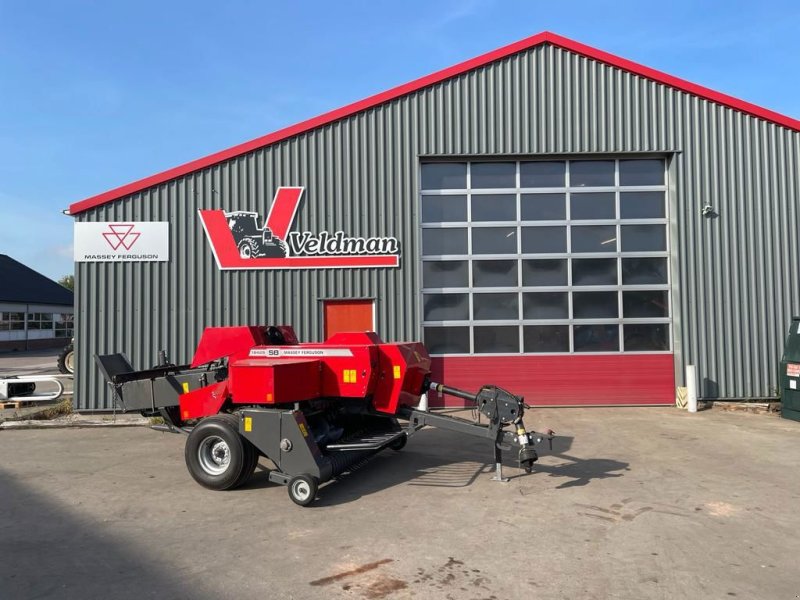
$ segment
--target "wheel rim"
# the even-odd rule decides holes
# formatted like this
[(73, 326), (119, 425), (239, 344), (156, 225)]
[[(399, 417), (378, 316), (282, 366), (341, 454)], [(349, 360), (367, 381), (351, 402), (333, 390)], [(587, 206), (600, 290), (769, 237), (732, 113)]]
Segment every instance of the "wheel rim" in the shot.
[(292, 488), (293, 494), (298, 500), (303, 501), (307, 501), (311, 494), (311, 488), (307, 481), (300, 480), (293, 483)]
[(205, 472), (211, 475), (219, 475), (225, 472), (228, 468), (230, 464), (231, 456), (230, 448), (225, 440), (218, 436), (209, 436), (203, 440), (198, 449), (198, 460), (201, 467)]
[(67, 370), (71, 373), (74, 372), (74, 352), (71, 352), (67, 354), (65, 361), (65, 366)]
[(251, 258), (252, 254), (252, 250), (250, 246), (246, 244), (242, 246), (240, 253), (241, 258)]

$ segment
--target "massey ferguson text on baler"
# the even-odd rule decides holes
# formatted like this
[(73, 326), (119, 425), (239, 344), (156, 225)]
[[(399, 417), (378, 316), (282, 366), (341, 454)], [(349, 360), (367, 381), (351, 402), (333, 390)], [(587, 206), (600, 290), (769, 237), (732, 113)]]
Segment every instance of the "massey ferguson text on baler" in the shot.
[[(552, 437), (552, 432), (527, 431), (523, 423), (524, 400), (496, 386), (486, 385), (474, 394), (430, 381), (430, 357), (421, 343), (383, 343), (374, 332), (338, 333), (322, 343), (299, 343), (291, 326), (243, 326), (206, 328), (190, 364), (179, 366), (168, 364), (163, 354), (158, 367), (136, 372), (122, 353), (95, 357), (98, 364), (124, 409), (162, 416), (170, 431), (186, 433), (185, 459), (190, 474), (200, 485), (217, 490), (232, 489), (246, 482), (253, 473), (261, 455), (269, 459), (276, 467), (268, 473), (270, 480), (287, 486), (291, 500), (305, 507), (314, 500), (320, 485), (386, 448), (401, 450), (410, 436), (425, 426), (448, 429), (493, 441), (497, 480), (502, 480), (502, 450), (516, 449), (518, 463), (529, 473), (538, 457), (534, 445)], [(473, 402), (480, 416), (474, 421), (428, 411), (425, 393), (431, 389)]]

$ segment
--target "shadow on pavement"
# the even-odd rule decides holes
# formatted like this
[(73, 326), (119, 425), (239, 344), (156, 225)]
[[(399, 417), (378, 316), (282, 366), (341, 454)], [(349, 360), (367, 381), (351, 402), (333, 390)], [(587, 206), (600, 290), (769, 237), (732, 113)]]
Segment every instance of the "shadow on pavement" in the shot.
[[(416, 433), (401, 452), (385, 450), (359, 467), (352, 469), (320, 487), (318, 498), (311, 506), (320, 508), (348, 503), (398, 485), (423, 486), (445, 488), (461, 488), (471, 486), (479, 476), (490, 477), (494, 472), (493, 447), (491, 440), (470, 437), (447, 431), (430, 428)], [(538, 446), (540, 455), (557, 457), (570, 462), (553, 466), (535, 463), (533, 473), (507, 474), (512, 479), (531, 477), (535, 479), (538, 474), (546, 473), (551, 477), (564, 477), (570, 479), (560, 485), (556, 489), (587, 485), (591, 480), (622, 476), (618, 471), (627, 470), (628, 463), (605, 459), (582, 459), (566, 454), (572, 447), (573, 437), (559, 436), (553, 440), (552, 452), (546, 442)], [(276, 486), (268, 481), (266, 465), (273, 466), (263, 458), (259, 470), (245, 488), (254, 489)], [(515, 452), (504, 452), (504, 467), (516, 468)]]
[(53, 598), (64, 599), (110, 598), (118, 599), (175, 598), (209, 599), (214, 597), (193, 587), (183, 586), (168, 573), (168, 566), (149, 559), (140, 552), (129, 546), (112, 531), (113, 524), (98, 526), (99, 522), (70, 512), (20, 483), (8, 473), (0, 469), (0, 497), (2, 503), (0, 525), (0, 597), (11, 599)]

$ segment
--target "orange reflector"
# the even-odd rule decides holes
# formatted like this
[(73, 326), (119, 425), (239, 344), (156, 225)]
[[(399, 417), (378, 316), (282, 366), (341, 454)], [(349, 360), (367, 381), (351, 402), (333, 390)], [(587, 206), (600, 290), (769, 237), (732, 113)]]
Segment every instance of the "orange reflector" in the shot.
[(183, 382), (182, 384), (182, 388), (184, 393), (188, 393), (189, 391), (189, 383), (187, 382)]
[(266, 401), (271, 403), (273, 400), (273, 394), (271, 393), (267, 393), (266, 396)]
[(393, 375), (394, 379), (400, 379), (401, 377), (401, 368), (398, 364), (393, 367)]
[(244, 431), (247, 432), (251, 432), (252, 430), (252, 418), (250, 417), (245, 417), (244, 422)]

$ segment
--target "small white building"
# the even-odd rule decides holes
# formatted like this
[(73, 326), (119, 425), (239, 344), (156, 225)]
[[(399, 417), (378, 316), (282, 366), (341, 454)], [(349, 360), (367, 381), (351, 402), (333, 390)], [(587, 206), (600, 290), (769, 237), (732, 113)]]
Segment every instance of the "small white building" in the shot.
[(11, 350), (24, 350), (65, 346), (73, 335), (73, 324), (74, 302), (73, 292), (39, 273), (6, 255), (0, 255), (0, 352)]

